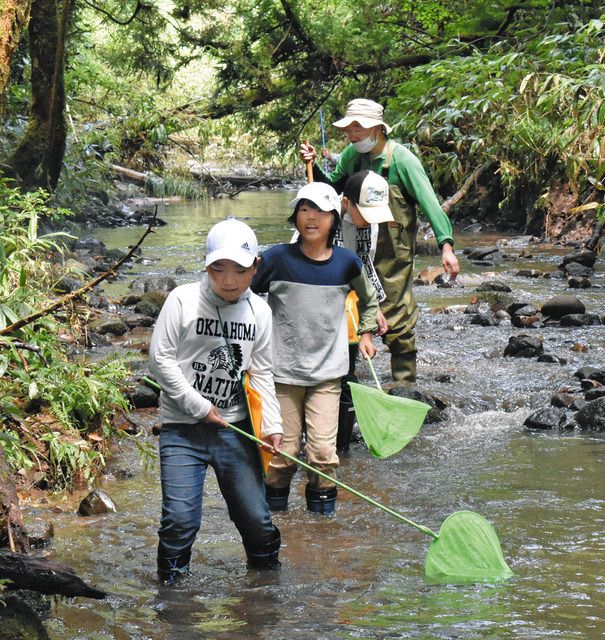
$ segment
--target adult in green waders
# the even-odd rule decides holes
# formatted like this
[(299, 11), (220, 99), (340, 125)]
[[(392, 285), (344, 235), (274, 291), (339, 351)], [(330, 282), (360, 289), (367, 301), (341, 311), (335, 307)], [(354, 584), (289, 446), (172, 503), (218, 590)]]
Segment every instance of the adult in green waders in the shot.
[[(452, 225), (441, 207), (420, 160), (404, 146), (388, 139), (391, 127), (383, 121), (383, 107), (374, 101), (363, 99), (354, 99), (348, 103), (344, 117), (333, 124), (344, 132), (350, 143), (343, 151), (332, 173), (325, 173), (316, 162), (313, 166), (313, 179), (331, 184), (337, 191), (341, 191), (347, 179), (356, 172), (367, 169), (382, 175), (389, 184), (389, 204), (395, 220), (379, 224), (379, 228), (374, 265), (386, 294), (386, 300), (380, 305), (389, 327), (383, 338), (390, 352), (392, 374), (395, 381), (413, 383), (416, 379), (416, 352), (414, 330), (418, 316), (418, 309), (412, 289), (413, 264), (417, 226), (417, 206), (421, 209), (433, 228), (441, 253), (441, 264), (453, 280), (459, 272), (459, 264), (453, 249)], [(300, 157), (305, 163), (317, 158), (316, 148), (305, 142), (300, 149)]]

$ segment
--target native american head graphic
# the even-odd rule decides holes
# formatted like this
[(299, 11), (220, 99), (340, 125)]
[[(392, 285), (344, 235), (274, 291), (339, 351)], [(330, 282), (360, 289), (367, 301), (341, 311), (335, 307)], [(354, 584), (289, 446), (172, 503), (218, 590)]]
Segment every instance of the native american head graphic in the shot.
[(239, 374), (242, 363), (242, 350), (239, 344), (235, 343), (230, 345), (231, 351), (231, 357), (227, 345), (215, 348), (209, 353), (208, 361), (211, 368), (210, 373), (222, 368), (228, 373), (231, 378), (237, 378)]

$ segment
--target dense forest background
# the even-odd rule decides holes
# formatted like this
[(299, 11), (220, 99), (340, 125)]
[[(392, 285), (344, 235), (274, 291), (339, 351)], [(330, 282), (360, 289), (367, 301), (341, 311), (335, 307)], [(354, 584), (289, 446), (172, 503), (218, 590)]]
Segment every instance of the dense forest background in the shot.
[[(171, 176), (174, 191), (191, 177), (185, 160), (249, 163), (283, 169), (297, 165), (297, 142), (305, 138), (320, 142), (318, 111), (321, 107), (327, 124), (338, 117), (351, 97), (366, 96), (385, 104), (395, 136), (421, 154), (441, 195), (446, 197), (468, 184), (474, 186), (456, 214), (473, 213), (534, 234), (556, 235), (584, 220), (589, 225), (601, 207), (605, 168), (603, 35), (605, 7), (598, 1), (541, 0), (384, 2), (329, 0), (319, 4), (301, 0), (222, 1), (180, 0), (3, 0), (0, 52), (0, 84), (4, 124), (0, 147), (5, 175), (17, 178), (21, 186), (53, 189), (59, 202), (72, 206), (77, 198), (107, 179), (109, 163)], [(327, 143), (336, 151), (345, 142), (337, 136)], [(329, 137), (337, 134), (328, 124)]]

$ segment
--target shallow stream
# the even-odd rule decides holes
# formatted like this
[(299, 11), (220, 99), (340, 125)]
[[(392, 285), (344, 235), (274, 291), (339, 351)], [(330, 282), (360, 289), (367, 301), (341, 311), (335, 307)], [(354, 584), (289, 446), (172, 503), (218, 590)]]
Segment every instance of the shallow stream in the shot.
[[(90, 518), (75, 516), (78, 496), (49, 505), (29, 504), (27, 518), (54, 521), (56, 537), (48, 553), (71, 566), (86, 580), (111, 593), (105, 601), (78, 600), (57, 602), (47, 626), (53, 639), (190, 640), (389, 638), (540, 639), (593, 639), (605, 637), (605, 437), (576, 431), (537, 433), (525, 432), (522, 422), (532, 410), (548, 404), (551, 394), (565, 387), (578, 388), (573, 372), (582, 365), (602, 366), (605, 361), (605, 327), (529, 329), (544, 338), (545, 350), (569, 360), (566, 366), (502, 357), (508, 338), (521, 332), (508, 324), (492, 327), (469, 325), (462, 313), (432, 314), (428, 309), (469, 302), (487, 269), (513, 288), (513, 296), (539, 305), (556, 293), (570, 292), (564, 280), (514, 278), (518, 268), (555, 269), (563, 249), (546, 251), (536, 244), (523, 248), (536, 257), (506, 261), (496, 267), (473, 267), (461, 256), (463, 288), (416, 287), (422, 311), (418, 327), (419, 389), (442, 397), (450, 406), (446, 422), (425, 425), (418, 437), (399, 454), (382, 462), (373, 458), (360, 442), (341, 461), (340, 479), (410, 518), (437, 531), (448, 515), (463, 508), (479, 512), (493, 524), (515, 577), (502, 584), (455, 586), (427, 584), (423, 577), (424, 556), (431, 539), (341, 490), (334, 518), (311, 516), (304, 507), (304, 478), (298, 473), (289, 512), (274, 515), (283, 537), (282, 570), (270, 575), (247, 572), (239, 537), (228, 517), (212, 474), (207, 484), (203, 522), (193, 553), (193, 577), (177, 588), (160, 588), (155, 579), (155, 545), (160, 506), (159, 469), (143, 471), (129, 446), (111, 463), (112, 476), (101, 486), (119, 506), (116, 514)], [(290, 192), (243, 193), (235, 200), (171, 205), (159, 213), (169, 224), (160, 228), (143, 246), (143, 260), (129, 272), (129, 277), (106, 286), (107, 294), (119, 297), (132, 277), (172, 273), (179, 264), (188, 271), (177, 282), (197, 280), (206, 230), (229, 212), (249, 219), (264, 247), (291, 237), (285, 221)], [(91, 230), (111, 248), (125, 248), (142, 234), (141, 228)], [(605, 313), (605, 287), (576, 291), (590, 312)], [(504, 236), (458, 234), (458, 245), (491, 245)], [(381, 347), (376, 361), (379, 374), (387, 381), (388, 360)], [(438, 264), (437, 258), (419, 257), (415, 269)], [(140, 412), (135, 419), (148, 425), (154, 421), (153, 413)], [(592, 282), (605, 286), (602, 266)], [(360, 363), (358, 371), (369, 385), (372, 380)], [(437, 382), (445, 373), (452, 382)]]

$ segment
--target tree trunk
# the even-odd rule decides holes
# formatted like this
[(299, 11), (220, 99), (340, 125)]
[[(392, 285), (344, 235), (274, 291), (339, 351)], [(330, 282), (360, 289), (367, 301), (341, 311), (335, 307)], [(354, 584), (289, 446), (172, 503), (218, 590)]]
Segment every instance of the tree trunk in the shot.
[(29, 18), (31, 0), (0, 0), (0, 119), (3, 115), (4, 109), (4, 100), (7, 87), (9, 82), (12, 57), (19, 43), (23, 31), (27, 25)]
[(66, 138), (64, 76), (64, 65), (66, 32), (72, 0), (61, 0), (59, 3), (61, 10), (58, 15), (58, 0), (32, 0), (29, 30), (29, 39), (32, 75), (31, 81), (32, 97), (28, 126), (22, 139), (9, 162), (27, 189), (42, 187), (53, 190), (57, 184), (65, 151)]
[(4, 457), (2, 449), (0, 447), (0, 546), (9, 546), (11, 550), (25, 553), (29, 551), (30, 547), (27, 535), (20, 511), (19, 500), (13, 480), (13, 474)]
[(56, 594), (71, 597), (81, 596), (98, 599), (106, 598), (107, 593), (92, 586), (85, 582), (69, 567), (60, 563), (32, 556), (4, 552), (0, 552), (0, 576), (11, 581), (8, 586), (9, 589), (26, 589), (50, 595)]

